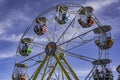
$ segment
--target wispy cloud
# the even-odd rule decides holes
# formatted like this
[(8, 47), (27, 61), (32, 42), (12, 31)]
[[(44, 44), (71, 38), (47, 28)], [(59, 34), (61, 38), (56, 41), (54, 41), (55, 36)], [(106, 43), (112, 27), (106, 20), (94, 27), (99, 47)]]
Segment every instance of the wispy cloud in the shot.
[(82, 76), (83, 77), (87, 76), (87, 74), (91, 71), (89, 70), (76, 70), (75, 72), (79, 75), (77, 76)]
[(0, 23), (0, 34), (1, 36), (4, 32), (5, 33), (6, 30), (10, 27), (12, 27), (13, 23), (9, 18), (8, 20), (4, 20), (6, 21)]
[(115, 35), (119, 33), (120, 33), (119, 26), (118, 20), (119, 21), (120, 21), (120, 17), (117, 17), (117, 16), (111, 19), (110, 17), (102, 16), (105, 18), (102, 20), (103, 24), (106, 24), (111, 25), (112, 29), (111, 31), (113, 35)]
[(0, 36), (0, 40), (8, 41), (13, 42), (18, 42), (20, 39), (22, 35), (23, 34), (17, 35), (13, 34), (10, 36), (11, 35), (7, 36), (9, 35), (5, 35), (1, 37)]
[(8, 52), (4, 52), (0, 53), (0, 59), (6, 58), (10, 58), (15, 56), (15, 51), (10, 52), (12, 51)]
[(10, 27), (11, 28), (17, 27), (13, 25), (21, 21), (24, 22), (28, 22), (30, 19), (23, 14), (25, 13), (17, 12), (12, 12), (8, 15), (7, 15), (6, 19), (1, 22), (0, 23), (0, 35), (2, 35), (6, 32), (9, 31)]
[(91, 1), (91, 0), (87, 2), (83, 5), (87, 6), (91, 6), (97, 11), (98, 11), (107, 6), (114, 3), (119, 2), (119, 0), (95, 0)]
[(7, 0), (0, 0), (0, 4), (4, 4), (6, 1)]
[(120, 11), (120, 6), (118, 8)]

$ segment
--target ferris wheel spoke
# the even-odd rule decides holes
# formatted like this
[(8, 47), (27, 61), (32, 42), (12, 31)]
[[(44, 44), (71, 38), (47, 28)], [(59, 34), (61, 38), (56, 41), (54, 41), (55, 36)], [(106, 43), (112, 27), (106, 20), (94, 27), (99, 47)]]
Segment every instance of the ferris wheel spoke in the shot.
[(33, 42), (33, 45), (41, 48), (45, 48), (46, 45), (44, 45), (39, 43)]
[(31, 65), (28, 66), (28, 68), (30, 68), (39, 64), (38, 62), (36, 63), (35, 63)]
[(94, 65), (93, 67), (86, 77), (85, 80), (91, 80), (89, 79), (92, 75), (92, 74), (97, 67), (97, 65)]
[(43, 73), (42, 76), (41, 80), (44, 80), (45, 75), (47, 70), (50, 58), (51, 57), (48, 57), (45, 68)]
[(97, 19), (93, 13), (92, 14), (93, 18), (95, 22), (98, 26), (102, 26), (101, 22)]
[(56, 74), (56, 79), (59, 80), (60, 80), (60, 68), (58, 68), (58, 72)]
[(59, 80), (56, 72), (54, 71), (55, 76), (57, 80)]
[[(56, 62), (51, 63), (53, 64), (48, 64), (51, 66), (48, 66), (49, 68), (45, 75), (49, 74), (53, 74), (51, 72), (53, 71), (51, 70), (55, 71), (53, 69), (54, 67), (55, 65), (56, 67)], [(50, 78), (50, 75), (49, 76)]]
[[(90, 41), (86, 40), (83, 40), (82, 38), (82, 41), (77, 41), (79, 42), (73, 41), (75, 40), (70, 41), (64, 45), (66, 45), (66, 47), (67, 51), (68, 49), (68, 43), (71, 44), (72, 46), (72, 50), (73, 49), (82, 45)], [(72, 37), (71, 39), (75, 37), (74, 36), (78, 33), (76, 32), (75, 32)], [(75, 43), (80, 44), (76, 46), (72, 45), (73, 44), (71, 43)], [(76, 37), (76, 39), (77, 39), (77, 38)], [(70, 47), (70, 49), (71, 49), (71, 48)]]
[(45, 35), (49, 42), (53, 41), (52, 37), (50, 36), (50, 32), (47, 32), (49, 33)]
[(53, 67), (50, 73), (49, 72), (49, 77), (48, 75), (47, 80), (50, 80), (51, 76), (53, 75), (54, 71), (56, 68), (58, 64), (57, 62), (56, 62)]
[(56, 33), (57, 26), (55, 22), (54, 34), (53, 42), (54, 41), (55, 41), (57, 37), (58, 40), (58, 37)]
[(70, 47), (72, 48), (65, 49), (68, 51), (74, 49), (87, 43), (94, 40), (95, 39), (91, 39), (89, 40), (85, 40), (82, 42), (80, 43), (79, 41), (78, 45), (74, 46)]
[(96, 61), (96, 59), (85, 56), (78, 54), (77, 54), (63, 50), (65, 53), (66, 51), (66, 55), (80, 59), (90, 62), (93, 62), (95, 59)]
[(75, 38), (79, 38), (79, 37), (84, 35), (93, 31), (95, 29), (91, 29), (93, 30), (90, 30), (86, 32), (75, 37), (64, 42), (59, 44), (58, 46), (60, 46), (71, 41), (77, 39)]
[(41, 55), (45, 53), (44, 51), (31, 57), (19, 62), (20, 63), (22, 63), (29, 60), (33, 58)]
[(71, 22), (64, 31), (58, 39), (56, 43), (58, 43), (62, 37), (66, 32), (74, 21), (77, 15), (76, 15)]

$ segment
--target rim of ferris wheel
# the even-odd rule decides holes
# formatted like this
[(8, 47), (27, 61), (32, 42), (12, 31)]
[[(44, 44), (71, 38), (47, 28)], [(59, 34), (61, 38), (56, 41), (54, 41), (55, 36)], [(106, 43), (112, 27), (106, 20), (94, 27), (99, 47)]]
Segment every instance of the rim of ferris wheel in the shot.
[(87, 16), (86, 21), (85, 23), (81, 18), (79, 20), (78, 18), (78, 23), (84, 28), (88, 28), (92, 26), (94, 23), (94, 21), (91, 16)]
[(94, 29), (93, 31), (96, 35), (97, 34), (108, 32), (112, 30), (110, 29), (112, 29), (110, 25), (102, 25), (104, 26), (100, 26)]
[(120, 72), (120, 64), (116, 69), (119, 74)]
[(110, 59), (99, 59), (101, 60), (96, 60), (92, 62), (94, 65), (105, 65), (111, 63), (113, 61)]
[(32, 39), (30, 38), (24, 38), (23, 40), (22, 38), (22, 43), (32, 43)]
[(105, 43), (104, 44), (102, 43), (101, 42), (98, 38), (98, 40), (95, 40), (95, 44), (101, 49), (103, 50), (111, 48), (114, 42), (114, 40), (110, 37), (106, 37)]
[(57, 46), (55, 42), (49, 42), (46, 47), (45, 50), (46, 54), (48, 55), (52, 55), (52, 57), (55, 53), (57, 48)]
[(25, 64), (16, 63), (15, 66), (17, 67), (26, 68), (29, 67)]
[(79, 14), (84, 15), (92, 13), (94, 10), (95, 9), (91, 6), (82, 7), (84, 6), (80, 7), (82, 8), (80, 12), (79, 13)]

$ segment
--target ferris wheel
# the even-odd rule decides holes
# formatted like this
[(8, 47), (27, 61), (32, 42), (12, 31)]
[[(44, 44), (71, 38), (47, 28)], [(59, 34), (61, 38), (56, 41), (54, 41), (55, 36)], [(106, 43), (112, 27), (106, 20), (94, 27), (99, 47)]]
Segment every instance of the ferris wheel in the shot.
[[(113, 39), (111, 35), (111, 29), (112, 29), (110, 25), (105, 25), (101, 24), (99, 20), (97, 19), (93, 13), (94, 9), (90, 6), (83, 6), (75, 4), (59, 4), (44, 11), (34, 20), (33, 21), (26, 29), (21, 38), (16, 52), (16, 59), (12, 76), (12, 80), (80, 80), (77, 73), (76, 73), (73, 68), (69, 63), (69, 59), (70, 61), (75, 58), (86, 61), (93, 65), (93, 67), (84, 80), (113, 80), (113, 75), (111, 69), (107, 66), (112, 62), (109, 58), (109, 49), (112, 47), (113, 43)], [(94, 41), (96, 46), (99, 48), (98, 51), (98, 55), (95, 59), (88, 56), (85, 56), (75, 52), (74, 50), (79, 50), (79, 47), (90, 42)], [(89, 34), (93, 33), (93, 37), (89, 37)]]

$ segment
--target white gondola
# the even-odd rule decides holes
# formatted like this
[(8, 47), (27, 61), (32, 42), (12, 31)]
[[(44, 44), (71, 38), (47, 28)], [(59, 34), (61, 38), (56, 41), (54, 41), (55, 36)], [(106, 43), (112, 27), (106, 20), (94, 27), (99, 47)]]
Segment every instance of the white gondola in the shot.
[(110, 33), (111, 29), (111, 26), (107, 25), (103, 25), (105, 26), (101, 26), (95, 29), (94, 28), (95, 38), (95, 43), (99, 48), (103, 50), (111, 48), (114, 42), (111, 36), (111, 31)]
[(59, 7), (58, 5), (56, 9), (57, 13), (55, 19), (59, 24), (65, 24), (68, 20), (69, 22), (70, 17), (69, 10), (67, 6), (63, 5), (59, 5)]
[(47, 22), (48, 21), (46, 17), (39, 17), (41, 18), (37, 18), (35, 22), (36, 22), (36, 24), (34, 28), (34, 32), (38, 35), (42, 35), (48, 31)]

